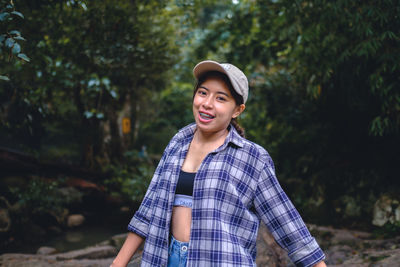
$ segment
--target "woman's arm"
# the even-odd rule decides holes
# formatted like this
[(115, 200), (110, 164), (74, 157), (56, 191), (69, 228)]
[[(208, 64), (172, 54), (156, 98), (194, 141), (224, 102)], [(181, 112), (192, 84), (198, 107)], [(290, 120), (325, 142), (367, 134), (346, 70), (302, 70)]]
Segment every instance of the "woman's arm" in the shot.
[(314, 237), (312, 237), (300, 215), (281, 187), (276, 177), (272, 164), (268, 163), (264, 167), (260, 175), (254, 199), (254, 206), (257, 212), (271, 233), (278, 244), (288, 252), (288, 256), (296, 265), (309, 266), (326, 267), (322, 261), (326, 258)]
[(129, 232), (127, 237), (122, 247), (110, 267), (126, 267), (130, 260), (144, 240), (142, 237), (132, 232)]

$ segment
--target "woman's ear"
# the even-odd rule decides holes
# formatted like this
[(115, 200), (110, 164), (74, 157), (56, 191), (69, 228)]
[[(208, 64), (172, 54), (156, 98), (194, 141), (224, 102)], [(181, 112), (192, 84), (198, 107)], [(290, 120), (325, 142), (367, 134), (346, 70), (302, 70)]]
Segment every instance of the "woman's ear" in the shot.
[(245, 109), (245, 105), (244, 104), (240, 104), (242, 105), (237, 106), (235, 111), (232, 116), (232, 118), (235, 118), (239, 116)]

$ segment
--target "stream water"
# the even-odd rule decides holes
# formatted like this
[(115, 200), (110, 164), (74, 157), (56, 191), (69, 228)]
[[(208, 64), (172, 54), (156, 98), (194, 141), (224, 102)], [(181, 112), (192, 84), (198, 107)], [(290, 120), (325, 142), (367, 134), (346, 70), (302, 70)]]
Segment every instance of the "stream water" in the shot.
[(101, 225), (99, 226), (86, 226), (81, 228), (69, 230), (59, 235), (53, 237), (44, 243), (39, 245), (34, 252), (36, 252), (38, 248), (42, 246), (46, 246), (56, 248), (58, 252), (63, 252), (80, 249), (85, 247), (94, 245), (100, 242), (110, 239), (112, 236), (126, 232), (124, 229), (113, 227), (106, 227)]
[(31, 238), (27, 237), (26, 241), (18, 240), (16, 242), (12, 242), (9, 246), (4, 249), (0, 249), (0, 254), (5, 253), (18, 253), (35, 254), (39, 248), (44, 246), (56, 248), (58, 252), (65, 252), (80, 249), (97, 244), (110, 239), (114, 235), (125, 233), (127, 232), (127, 225), (130, 219), (130, 214), (116, 215), (109, 212), (107, 218), (100, 218), (98, 217), (89, 219), (83, 225), (76, 228), (64, 229), (59, 234), (49, 234), (42, 236), (36, 236)]
[(6, 249), (6, 253), (22, 253), (35, 254), (39, 248), (44, 246), (56, 248), (58, 252), (65, 252), (73, 250), (81, 249), (90, 246), (92, 246), (103, 241), (108, 240), (113, 236), (119, 234), (126, 232), (126, 225), (121, 224), (117, 226), (95, 225), (85, 225), (81, 227), (74, 229), (70, 229), (56, 235), (48, 236), (45, 240), (36, 242), (33, 240), (28, 244)]

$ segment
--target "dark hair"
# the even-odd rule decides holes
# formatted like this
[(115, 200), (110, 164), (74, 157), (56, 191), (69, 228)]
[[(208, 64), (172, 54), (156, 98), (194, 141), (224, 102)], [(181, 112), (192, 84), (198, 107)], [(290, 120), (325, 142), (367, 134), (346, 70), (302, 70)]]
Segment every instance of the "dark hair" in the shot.
[[(203, 84), (208, 78), (213, 77), (219, 78), (224, 81), (233, 97), (237, 106), (238, 105), (244, 104), (243, 97), (236, 92), (233, 87), (230, 80), (226, 74), (216, 71), (210, 71), (202, 74), (197, 81), (197, 82), (194, 89), (193, 98), (201, 84)], [(245, 138), (245, 131), (243, 127), (241, 127), (237, 121), (237, 118), (232, 118), (230, 123), (234, 126), (239, 135)]]

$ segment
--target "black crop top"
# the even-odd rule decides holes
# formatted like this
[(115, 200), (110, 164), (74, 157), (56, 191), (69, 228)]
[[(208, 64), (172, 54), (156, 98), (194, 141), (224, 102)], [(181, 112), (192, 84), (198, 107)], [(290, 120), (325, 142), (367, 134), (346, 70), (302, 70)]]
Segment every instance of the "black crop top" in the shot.
[(181, 170), (180, 173), (176, 189), (175, 194), (178, 194), (192, 196), (193, 194), (193, 188), (194, 180), (196, 173), (192, 173), (186, 172)]

